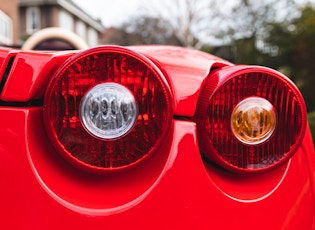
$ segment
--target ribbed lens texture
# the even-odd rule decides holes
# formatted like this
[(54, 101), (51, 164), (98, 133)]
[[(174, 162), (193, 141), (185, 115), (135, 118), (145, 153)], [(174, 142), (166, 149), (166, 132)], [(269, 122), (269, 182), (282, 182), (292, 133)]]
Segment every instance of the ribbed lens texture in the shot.
[[(50, 89), (49, 108), (49, 117), (50, 123), (53, 128), (55, 137), (60, 148), (65, 150), (72, 157), (80, 162), (89, 166), (107, 169), (113, 169), (127, 166), (136, 162), (148, 155), (159, 143), (169, 126), (171, 104), (168, 89), (158, 73), (153, 71), (146, 63), (134, 57), (124, 53), (108, 52), (90, 54), (82, 57), (72, 62), (58, 75), (56, 80)], [(125, 136), (117, 140), (106, 141), (95, 138), (85, 131), (81, 123), (79, 116), (80, 103), (83, 96), (89, 89), (97, 84), (106, 82), (112, 82), (120, 84), (129, 89), (133, 94), (139, 109), (136, 123), (132, 130)], [(103, 101), (101, 108), (103, 113), (113, 106), (110, 102)], [(91, 116), (97, 113), (100, 106), (93, 106), (92, 102)], [(123, 104), (120, 110), (124, 110)]]
[[(221, 159), (236, 168), (251, 169), (256, 169), (268, 167), (276, 163), (289, 153), (295, 144), (301, 133), (303, 110), (294, 91), (283, 81), (273, 76), (263, 73), (252, 73), (248, 74), (240, 75), (229, 80), (216, 92), (211, 99), (210, 103), (207, 126), (207, 132), (214, 148)], [(275, 108), (277, 115), (277, 124), (275, 132), (269, 140), (259, 145), (247, 145), (237, 140), (231, 131), (230, 122), (232, 111), (239, 102), (244, 99), (253, 96), (262, 97), (269, 101)]]

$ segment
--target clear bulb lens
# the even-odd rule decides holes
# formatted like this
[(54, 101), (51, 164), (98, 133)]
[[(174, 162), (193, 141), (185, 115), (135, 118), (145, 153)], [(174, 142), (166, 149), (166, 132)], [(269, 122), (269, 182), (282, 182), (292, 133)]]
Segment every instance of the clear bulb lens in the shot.
[(133, 95), (126, 87), (116, 83), (102, 83), (89, 90), (83, 98), (80, 107), (80, 118), (86, 130), (94, 136), (100, 139), (110, 140), (120, 138), (129, 132), (135, 124), (137, 118), (138, 112), (137, 104)]

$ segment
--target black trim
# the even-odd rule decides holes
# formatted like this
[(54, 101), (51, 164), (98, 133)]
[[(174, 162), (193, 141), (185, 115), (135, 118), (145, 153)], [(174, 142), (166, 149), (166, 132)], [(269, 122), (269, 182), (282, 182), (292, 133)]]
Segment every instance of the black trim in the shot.
[(24, 102), (10, 102), (0, 101), (0, 106), (21, 107), (26, 107), (39, 106), (43, 106), (43, 100), (37, 99), (39, 100), (35, 100)]
[(182, 116), (174, 115), (174, 119), (179, 120), (191, 120), (191, 118), (190, 117)]
[(3, 75), (2, 79), (0, 83), (0, 94), (1, 94), (5, 84), (7, 80), (13, 64), (15, 57), (16, 56), (12, 56), (9, 60), (6, 68)]

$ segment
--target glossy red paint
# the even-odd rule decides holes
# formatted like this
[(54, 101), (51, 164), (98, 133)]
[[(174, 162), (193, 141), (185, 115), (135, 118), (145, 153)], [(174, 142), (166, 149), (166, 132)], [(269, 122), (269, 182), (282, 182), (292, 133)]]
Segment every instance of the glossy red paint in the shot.
[(14, 60), (11, 70), (7, 78), (6, 83), (1, 93), (1, 100), (8, 102), (26, 102), (31, 100), (42, 99), (48, 83), (51, 78), (60, 65), (64, 63), (66, 59), (73, 55), (74, 52), (61, 52), (57, 53), (41, 52), (23, 52), (11, 51), (5, 61), (10, 60), (9, 57)]
[(145, 55), (153, 61), (156, 65), (161, 67), (162, 70), (170, 80), (169, 84), (173, 90), (175, 107), (175, 114), (182, 116), (192, 117), (195, 113), (196, 107), (196, 102), (198, 99), (200, 92), (200, 85), (206, 78), (212, 69), (213, 69), (225, 66), (231, 66), (232, 64), (227, 61), (212, 55), (190, 49), (183, 49), (179, 47), (151, 46), (136, 46), (130, 48)]
[[(42, 53), (10, 51), (0, 51), (0, 55), (7, 54), (1, 63), (8, 63), (8, 57), (16, 56), (1, 95), (0, 116), (0, 176), (1, 229), (90, 229), (103, 228), (128, 229), (315, 229), (314, 181), (315, 169), (315, 154), (309, 128), (308, 127), (301, 144), (291, 158), (280, 166), (259, 174), (237, 174), (221, 168), (201, 157), (195, 121), (189, 118), (194, 115), (201, 88), (213, 67), (232, 65), (226, 61), (190, 50), (168, 47), (136, 48), (132, 50), (137, 50), (148, 57), (166, 74), (175, 99), (175, 112), (168, 138), (160, 150), (135, 167), (116, 173), (104, 175), (91, 174), (72, 166), (55, 150), (46, 133), (43, 117), (43, 105), (39, 103), (32, 104), (33, 101), (42, 100), (49, 81), (54, 72), (61, 67), (65, 60), (78, 51), (50, 53)], [(6, 68), (6, 64), (1, 67), (0, 73)], [(159, 49), (160, 56), (154, 54)]]
[(2, 48), (1, 50), (0, 48), (0, 67), (4, 64), (4, 60), (5, 60), (8, 54), (11, 50), (10, 49), (6, 49)]

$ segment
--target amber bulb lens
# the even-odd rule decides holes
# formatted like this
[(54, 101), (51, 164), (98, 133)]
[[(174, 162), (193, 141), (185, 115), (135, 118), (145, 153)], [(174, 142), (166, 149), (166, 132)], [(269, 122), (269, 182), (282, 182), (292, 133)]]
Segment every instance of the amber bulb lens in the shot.
[(238, 140), (246, 144), (253, 145), (259, 144), (268, 140), (273, 133), (276, 127), (276, 115), (275, 110), (271, 103), (264, 98), (256, 97), (251, 97), (244, 100), (237, 104), (232, 113), (231, 120), (231, 128), (233, 133)]

